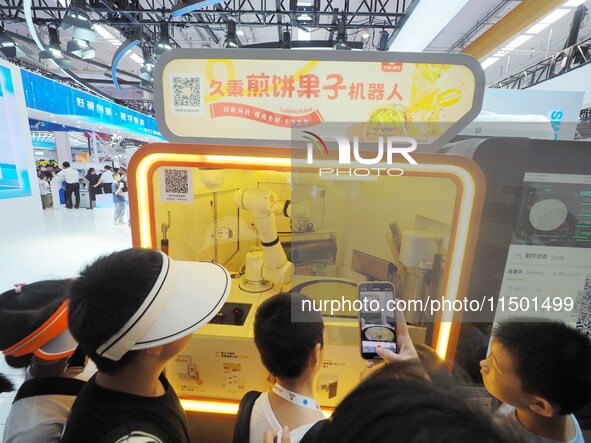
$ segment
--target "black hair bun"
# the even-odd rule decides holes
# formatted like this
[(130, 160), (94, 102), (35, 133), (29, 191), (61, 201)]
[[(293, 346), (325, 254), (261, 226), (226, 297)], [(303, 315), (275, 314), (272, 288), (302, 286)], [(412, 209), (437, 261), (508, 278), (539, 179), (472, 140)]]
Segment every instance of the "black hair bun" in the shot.
[(14, 386), (10, 380), (5, 376), (1, 373), (0, 374), (0, 393), (9, 392), (13, 391), (14, 390)]

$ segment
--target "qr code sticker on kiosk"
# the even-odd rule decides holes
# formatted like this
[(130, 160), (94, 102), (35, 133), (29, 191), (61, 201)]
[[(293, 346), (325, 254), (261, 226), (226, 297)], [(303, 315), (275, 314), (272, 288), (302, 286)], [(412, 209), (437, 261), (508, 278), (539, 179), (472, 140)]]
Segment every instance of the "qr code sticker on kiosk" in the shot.
[(163, 168), (160, 172), (160, 192), (161, 196), (160, 200), (163, 202), (193, 202), (193, 182), (191, 169), (169, 168)]
[(171, 90), (172, 108), (174, 112), (179, 113), (201, 114), (203, 105), (202, 94), (202, 79), (200, 76), (175, 74), (171, 76)]

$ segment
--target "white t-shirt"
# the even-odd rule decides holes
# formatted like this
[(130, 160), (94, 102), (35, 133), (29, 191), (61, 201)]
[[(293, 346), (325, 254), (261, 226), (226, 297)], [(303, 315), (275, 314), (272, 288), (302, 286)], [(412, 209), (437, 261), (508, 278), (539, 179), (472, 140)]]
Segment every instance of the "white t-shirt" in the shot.
[(3, 443), (43, 443), (58, 442), (73, 403), (77, 397), (70, 395), (40, 395), (21, 399), (12, 404), (4, 431)]
[[(282, 427), (274, 414), (270, 404), (268, 395), (269, 391), (262, 393), (254, 403), (251, 415), (250, 428), (250, 443), (259, 443), (263, 442), (263, 436), (266, 431), (272, 429), (276, 432), (282, 431)], [(317, 422), (313, 422), (290, 431), (290, 439), (291, 443), (299, 443), (308, 430)]]
[(567, 442), (561, 442), (556, 440), (552, 440), (538, 435), (531, 432), (520, 423), (515, 413), (515, 407), (504, 404), (494, 413), (495, 420), (501, 427), (509, 427), (509, 429), (519, 435), (528, 443), (585, 443), (580, 427), (575, 417), (571, 414), (568, 416), (572, 421), (575, 428), (575, 437)]
[(105, 170), (102, 174), (100, 178), (101, 179), (103, 183), (109, 184), (114, 182), (113, 176), (113, 172), (109, 170)]
[(48, 182), (44, 180), (39, 180), (40, 195), (46, 195), (50, 194), (50, 187)]
[[(15, 401), (12, 405), (4, 427), (3, 443), (57, 443), (60, 438), (71, 408), (76, 398), (74, 395), (49, 394), (28, 396)], [(86, 382), (96, 371), (96, 366), (90, 360), (84, 370), (73, 379)]]
[(66, 183), (71, 184), (75, 183), (79, 183), (80, 175), (78, 171), (70, 167), (68, 167), (59, 172), (57, 175), (65, 178)]

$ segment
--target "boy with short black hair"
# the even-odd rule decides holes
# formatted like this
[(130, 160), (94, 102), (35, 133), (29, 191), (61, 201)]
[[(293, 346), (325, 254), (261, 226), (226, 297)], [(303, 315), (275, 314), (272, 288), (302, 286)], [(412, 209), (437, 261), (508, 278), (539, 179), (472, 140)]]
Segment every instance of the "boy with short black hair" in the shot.
[(480, 363), (484, 384), (489, 393), (504, 403), (496, 414), (500, 422), (507, 425), (529, 442), (542, 443), (559, 442), (584, 443), (580, 428), (573, 414), (591, 400), (591, 340), (580, 332), (562, 323), (551, 321), (526, 322), (520, 319), (519, 322), (502, 322), (495, 328), (489, 356)]
[(254, 320), (254, 339), (264, 365), (276, 381), (272, 390), (262, 393), (255, 402), (252, 411), (250, 423), (250, 442), (262, 443), (264, 433), (270, 429), (279, 432), (286, 426), (290, 429), (291, 443), (297, 443), (315, 423), (325, 418), (313, 396), (313, 381), (322, 363), (323, 333), (324, 327), (321, 315), (317, 312), (298, 312), (304, 316), (296, 322), (292, 317), (292, 303), (294, 308), (302, 306), (301, 301), (307, 298), (298, 294), (281, 293), (268, 299), (259, 306)]
[(191, 333), (210, 320), (223, 305), (231, 287), (230, 275), (224, 268), (214, 263), (174, 261), (160, 251), (132, 248), (101, 257), (85, 268), (71, 286), (69, 318), (70, 329), (80, 346), (96, 364), (98, 372), (78, 395), (61, 441), (65, 443), (108, 443), (138, 435), (169, 443), (189, 443), (190, 439), (185, 415), (176, 394), (162, 373), (165, 364), (179, 354), (191, 338)]

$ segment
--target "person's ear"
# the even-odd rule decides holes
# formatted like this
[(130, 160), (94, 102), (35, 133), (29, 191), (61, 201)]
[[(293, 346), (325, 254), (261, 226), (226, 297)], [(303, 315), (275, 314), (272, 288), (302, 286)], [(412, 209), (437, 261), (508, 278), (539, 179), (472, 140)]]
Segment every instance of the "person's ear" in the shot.
[(539, 396), (533, 396), (533, 398), (529, 404), (529, 408), (534, 412), (542, 416), (547, 417), (551, 417), (557, 415), (558, 411), (556, 407), (550, 402), (544, 398)]
[(311, 366), (315, 366), (321, 363), (322, 357), (322, 345), (323, 344), (317, 343), (311, 352), (310, 357), (310, 364)]
[(143, 351), (149, 356), (159, 356), (163, 353), (164, 349), (164, 346), (162, 345), (158, 345), (160, 346), (149, 347), (151, 348), (147, 348)]

